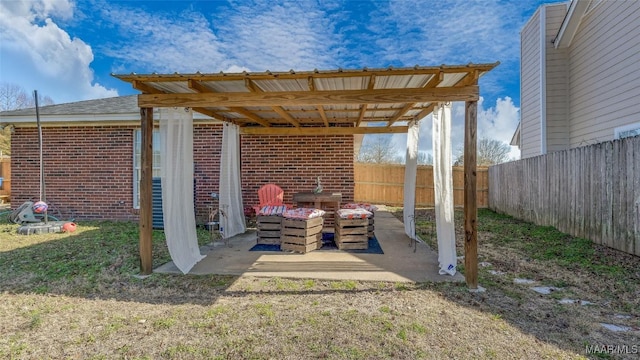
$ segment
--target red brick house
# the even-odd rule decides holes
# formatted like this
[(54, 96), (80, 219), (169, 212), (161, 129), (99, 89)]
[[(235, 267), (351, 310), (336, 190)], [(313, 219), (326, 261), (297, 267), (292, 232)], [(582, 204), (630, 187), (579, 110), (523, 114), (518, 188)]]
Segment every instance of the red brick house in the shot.
[[(138, 185), (140, 162), (140, 112), (135, 95), (46, 106), (39, 108), (42, 127), (47, 201), (66, 218), (136, 220), (138, 215)], [(265, 183), (277, 183), (285, 192), (285, 202), (292, 203), (292, 193), (313, 190), (317, 176), (321, 176), (326, 191), (342, 192), (344, 201), (352, 201), (354, 188), (353, 170), (354, 146), (354, 135), (291, 136), (277, 135), (243, 136), (241, 140), (243, 203), (247, 206), (258, 204), (257, 191)], [(39, 193), (39, 156), (35, 109), (25, 109), (0, 113), (0, 120), (3, 126), (13, 126), (12, 143), (12, 200), (14, 207), (28, 200), (38, 199)], [(218, 178), (222, 137), (222, 123), (197, 113), (194, 117), (194, 158), (197, 220), (202, 221), (206, 218), (207, 208), (212, 202), (210, 194), (218, 191)], [(159, 153), (154, 153), (154, 173), (159, 170)], [(155, 111), (155, 119), (162, 116), (162, 109)]]

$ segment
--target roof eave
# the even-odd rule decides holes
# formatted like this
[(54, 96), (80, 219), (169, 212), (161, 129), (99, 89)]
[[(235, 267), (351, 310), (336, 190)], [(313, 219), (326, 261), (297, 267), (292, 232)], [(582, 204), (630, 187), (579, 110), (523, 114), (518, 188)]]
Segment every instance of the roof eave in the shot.
[(521, 123), (519, 122), (517, 127), (511, 140), (510, 143), (511, 146), (517, 146), (518, 148), (520, 147), (520, 143), (521, 135), (520, 136), (521, 128)]
[(569, 47), (574, 37), (591, 0), (572, 0), (569, 5), (567, 12), (556, 37), (553, 42), (554, 46), (556, 49)]

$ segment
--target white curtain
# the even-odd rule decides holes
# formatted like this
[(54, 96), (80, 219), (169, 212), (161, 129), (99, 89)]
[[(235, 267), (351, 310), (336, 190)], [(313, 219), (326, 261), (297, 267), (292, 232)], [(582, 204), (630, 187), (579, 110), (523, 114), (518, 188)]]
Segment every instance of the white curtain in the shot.
[(239, 126), (232, 124), (225, 124), (223, 130), (223, 136), (220, 167), (219, 202), (220, 208), (224, 213), (220, 220), (221, 229), (224, 238), (228, 238), (246, 231), (246, 228), (242, 198), (242, 193), (240, 173), (240, 143)]
[(434, 169), (435, 206), (437, 240), (438, 246), (439, 274), (446, 274), (455, 275), (456, 271), (456, 260), (454, 212), (453, 189), (452, 166), (451, 129), (451, 103), (439, 103), (433, 113), (433, 127), (432, 131), (433, 137)]
[(403, 216), (405, 232), (409, 237), (414, 238), (415, 232), (415, 222), (414, 218), (415, 214), (415, 198), (418, 148), (419, 134), (419, 121), (414, 121), (409, 124), (407, 136), (407, 144), (405, 164), (404, 193), (404, 199)]
[(169, 108), (164, 110), (167, 116), (160, 116), (161, 179), (162, 183), (162, 197), (164, 229), (168, 250), (175, 265), (183, 273), (188, 273), (195, 264), (205, 257), (200, 252), (197, 239), (194, 206), (194, 187), (193, 180), (194, 176), (193, 157), (193, 118), (191, 109), (181, 108)]

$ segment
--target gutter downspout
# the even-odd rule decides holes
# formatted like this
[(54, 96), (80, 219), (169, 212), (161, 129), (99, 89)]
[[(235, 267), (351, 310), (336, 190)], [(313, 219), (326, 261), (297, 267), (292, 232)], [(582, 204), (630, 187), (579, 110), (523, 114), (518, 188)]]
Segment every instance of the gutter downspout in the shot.
[(547, 125), (546, 102), (547, 98), (546, 85), (546, 15), (546, 6), (543, 6), (540, 13), (540, 77), (539, 81), (540, 85), (540, 135), (541, 139), (540, 142), (540, 154), (543, 155), (547, 153)]

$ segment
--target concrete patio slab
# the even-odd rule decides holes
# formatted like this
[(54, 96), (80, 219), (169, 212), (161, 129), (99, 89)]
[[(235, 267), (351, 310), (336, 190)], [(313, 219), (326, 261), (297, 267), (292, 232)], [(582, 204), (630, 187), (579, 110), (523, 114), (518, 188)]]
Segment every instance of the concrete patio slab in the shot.
[[(229, 242), (231, 247), (218, 243), (202, 247), (201, 252), (207, 256), (192, 268), (189, 274), (199, 275), (210, 274), (267, 277), (304, 278), (335, 280), (387, 281), (394, 282), (423, 282), (464, 281), (464, 277), (459, 273), (454, 276), (438, 274), (438, 265), (437, 254), (426, 245), (420, 242), (414, 247), (410, 239), (404, 232), (404, 225), (389, 212), (382, 210), (375, 213), (375, 234), (385, 254), (355, 254), (338, 250), (322, 251), (313, 251), (306, 254), (300, 254), (284, 252), (268, 252), (248, 251), (256, 242), (256, 231), (250, 231), (232, 238)], [(155, 269), (156, 273), (181, 273), (171, 261)]]

